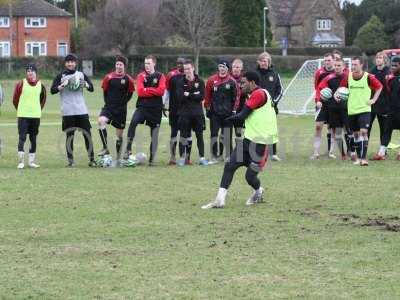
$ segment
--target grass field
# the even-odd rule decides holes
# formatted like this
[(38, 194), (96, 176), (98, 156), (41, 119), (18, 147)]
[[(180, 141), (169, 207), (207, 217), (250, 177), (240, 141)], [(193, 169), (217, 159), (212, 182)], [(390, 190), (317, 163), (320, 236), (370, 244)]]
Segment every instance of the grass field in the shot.
[[(204, 211), (199, 207), (214, 198), (222, 172), (223, 165), (205, 167), (195, 166), (180, 168), (167, 166), (168, 125), (163, 123), (158, 166), (150, 168), (146, 166), (129, 169), (88, 169), (82, 138), (77, 139), (77, 168), (65, 169), (64, 138), (60, 128), (59, 98), (51, 96), (45, 109), (39, 136), (38, 159), (42, 166), (39, 170), (17, 170), (15, 113), (10, 103), (4, 105), (0, 119), (0, 133), (5, 145), (0, 160), (0, 299), (379, 299), (400, 299), (400, 234), (400, 169), (391, 152), (391, 160), (372, 164), (367, 168), (354, 167), (350, 162), (327, 160), (309, 161), (314, 121), (311, 117), (279, 116), (281, 142), (279, 148), (283, 162), (269, 163), (261, 178), (266, 191), (266, 203), (246, 208), (245, 202), (251, 191), (244, 181), (244, 169), (237, 172), (225, 209)], [(97, 81), (97, 92), (86, 98), (94, 121), (102, 102)], [(148, 128), (140, 128), (138, 138), (145, 141), (137, 149), (147, 149)], [(14, 82), (3, 82), (8, 97)], [(377, 148), (376, 129), (369, 154)], [(101, 146), (94, 130), (96, 150)]]

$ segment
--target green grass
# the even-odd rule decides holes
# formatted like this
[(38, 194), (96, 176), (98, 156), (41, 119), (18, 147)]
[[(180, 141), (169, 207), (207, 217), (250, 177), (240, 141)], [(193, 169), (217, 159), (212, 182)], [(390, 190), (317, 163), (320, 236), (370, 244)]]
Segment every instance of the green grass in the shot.
[[(390, 161), (371, 164), (368, 168), (355, 167), (348, 162), (327, 160), (309, 161), (313, 129), (313, 118), (280, 116), (280, 155), (285, 159), (280, 163), (270, 163), (261, 178), (266, 191), (266, 204), (246, 208), (244, 204), (251, 191), (244, 181), (244, 169), (238, 170), (224, 210), (201, 211), (200, 206), (215, 197), (223, 166), (175, 168), (166, 166), (167, 159), (168, 127), (165, 122), (162, 127), (158, 167), (150, 168), (145, 166), (132, 169), (88, 169), (82, 138), (77, 139), (77, 169), (66, 169), (63, 147), (64, 138), (59, 125), (43, 125), (40, 130), (38, 152), (41, 169), (17, 171), (16, 166), (17, 129), (15, 125), (15, 113), (8, 102), (0, 115), (0, 132), (5, 144), (0, 161), (0, 299), (332, 299), (399, 299), (400, 261), (398, 224), (400, 197), (398, 181), (400, 170), (392, 152)], [(60, 122), (58, 97), (49, 97), (42, 123)], [(93, 122), (101, 106), (101, 95), (96, 81), (97, 92), (86, 96)], [(139, 139), (145, 141), (138, 148), (147, 150), (148, 128), (139, 128)], [(377, 148), (377, 138), (374, 134), (370, 154)], [(5, 82), (7, 96), (15, 82)], [(94, 131), (96, 150), (101, 146), (96, 131)]]

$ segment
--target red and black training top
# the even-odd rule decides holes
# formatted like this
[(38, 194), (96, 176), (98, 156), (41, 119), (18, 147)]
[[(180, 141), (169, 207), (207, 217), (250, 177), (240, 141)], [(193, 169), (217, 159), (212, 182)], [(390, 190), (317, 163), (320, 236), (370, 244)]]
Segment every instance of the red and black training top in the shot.
[(318, 87), (324, 78), (333, 73), (334, 73), (334, 70), (328, 70), (324, 67), (320, 67), (315, 73), (314, 76), (314, 80), (315, 98), (315, 102), (318, 102), (320, 98), (320, 93), (319, 95), (320, 90), (318, 90)]
[(111, 108), (111, 109), (126, 110), (127, 103), (129, 102), (132, 97), (134, 90), (135, 92), (134, 82), (133, 78), (127, 74), (118, 74), (113, 72), (106, 75), (103, 80), (102, 84), (105, 106)]
[(163, 105), (162, 97), (164, 94), (166, 87), (166, 80), (165, 76), (161, 73), (157, 71), (151, 74), (144, 71), (139, 73), (137, 77), (137, 95), (138, 93), (137, 107), (152, 108), (162, 109)]
[(264, 90), (259, 87), (257, 87), (250, 95), (250, 96), (246, 102), (245, 105), (252, 110), (258, 109), (259, 108), (266, 104), (268, 102), (268, 98), (267, 95)]
[(236, 111), (239, 106), (240, 100), (240, 92), (239, 87), (234, 78), (230, 74), (224, 77), (220, 77), (218, 73), (211, 76), (207, 81), (206, 88), (204, 106), (208, 109), (213, 113), (220, 116), (224, 117), (232, 115), (232, 111)]
[(386, 88), (387, 92), (390, 111), (396, 113), (400, 112), (400, 74), (390, 74), (387, 79), (386, 84)]
[(347, 87), (347, 81), (348, 75), (344, 73), (343, 73), (339, 75), (335, 73), (332, 73), (325, 77), (320, 83), (317, 88), (316, 96), (318, 97), (316, 101), (321, 101), (320, 96), (320, 91), (325, 88), (330, 88), (332, 91), (332, 97), (325, 102), (328, 107), (333, 108), (346, 108), (345, 103), (341, 102), (337, 102), (333, 97), (333, 95), (339, 87)]

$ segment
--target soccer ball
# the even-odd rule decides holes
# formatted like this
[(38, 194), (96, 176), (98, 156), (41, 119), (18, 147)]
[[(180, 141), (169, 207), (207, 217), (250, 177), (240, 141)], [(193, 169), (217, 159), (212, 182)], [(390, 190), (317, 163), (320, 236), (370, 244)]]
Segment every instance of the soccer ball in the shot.
[(339, 87), (335, 93), (335, 98), (339, 99), (341, 101), (347, 101), (349, 97), (349, 89), (345, 87), (340, 87), (340, 89)]
[(147, 155), (145, 154), (146, 153), (140, 152), (135, 155), (134, 155), (133, 159), (138, 165), (142, 165), (145, 164), (145, 163), (147, 159)]
[(321, 100), (324, 101), (326, 101), (332, 98), (333, 94), (331, 89), (329, 88), (325, 88), (320, 91), (321, 96)]
[(97, 165), (100, 167), (107, 168), (112, 166), (113, 162), (112, 156), (110, 155), (105, 155), (101, 157), (100, 157), (98, 161), (97, 160)]
[(81, 85), (79, 73), (76, 72), (75, 74), (71, 76), (68, 80), (68, 89), (72, 91), (76, 91), (80, 89)]

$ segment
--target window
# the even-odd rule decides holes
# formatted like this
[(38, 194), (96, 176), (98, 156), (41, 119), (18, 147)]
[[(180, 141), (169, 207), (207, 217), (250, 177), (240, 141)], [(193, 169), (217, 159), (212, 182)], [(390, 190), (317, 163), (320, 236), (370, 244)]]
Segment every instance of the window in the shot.
[(58, 45), (58, 56), (60, 56), (65, 57), (68, 53), (68, 44), (64, 42), (59, 42)]
[(25, 20), (25, 27), (28, 28), (43, 28), (47, 26), (47, 21), (45, 17), (26, 17)]
[(328, 19), (318, 19), (317, 22), (317, 30), (321, 31), (326, 30), (331, 30), (332, 26), (332, 20)]
[(4, 42), (0, 42), (0, 57), (9, 57), (10, 55), (10, 42), (6, 41), (2, 41)]
[(28, 56), (46, 56), (47, 54), (47, 46), (46, 42), (29, 42), (25, 43), (25, 55)]
[(10, 26), (9, 17), (0, 17), (0, 27), (5, 28), (11, 27)]

